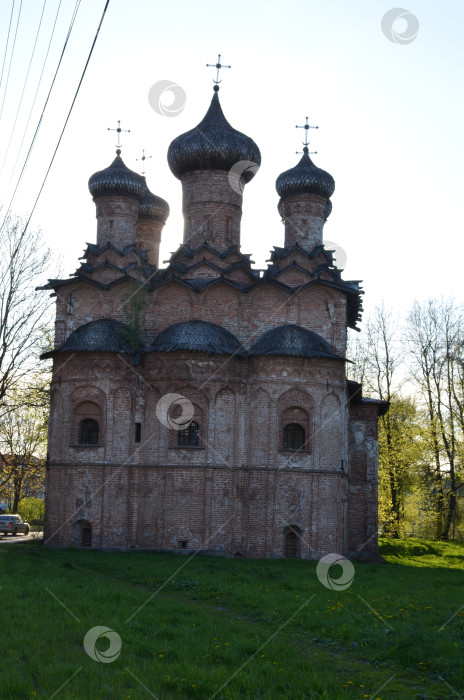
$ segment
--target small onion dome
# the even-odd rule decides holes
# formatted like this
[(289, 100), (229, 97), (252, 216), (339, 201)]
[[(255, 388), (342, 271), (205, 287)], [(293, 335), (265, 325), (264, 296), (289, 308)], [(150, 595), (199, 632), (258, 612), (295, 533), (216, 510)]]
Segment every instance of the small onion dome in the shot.
[(44, 354), (42, 358), (51, 357), (56, 353), (67, 352), (100, 352), (133, 353), (139, 349), (140, 341), (136, 333), (125, 324), (113, 319), (101, 319), (84, 324), (71, 333), (63, 345), (56, 350)]
[(215, 324), (198, 320), (193, 320), (173, 325), (164, 330), (156, 339), (150, 350), (165, 352), (180, 350), (198, 351), (216, 355), (227, 354), (231, 355), (236, 354), (242, 356), (246, 354), (241, 348), (239, 340), (228, 330)]
[(142, 201), (147, 191), (145, 178), (128, 168), (124, 163), (120, 156), (120, 152), (118, 148), (116, 158), (109, 167), (92, 175), (89, 180), (88, 185), (92, 197), (108, 195), (119, 195), (123, 196), (134, 197)]
[(169, 216), (170, 208), (167, 202), (147, 189), (145, 196), (143, 199), (139, 208), (138, 217), (140, 219), (147, 219), (160, 221), (164, 224)]
[(328, 199), (326, 204), (324, 213), (325, 219), (326, 221), (330, 215), (332, 211), (332, 203), (330, 199)]
[(326, 340), (314, 332), (293, 324), (290, 324), (269, 330), (259, 337), (253, 344), (248, 353), (250, 355), (289, 355), (307, 357), (322, 357), (343, 360), (344, 358), (336, 355)]
[(288, 196), (306, 193), (323, 195), (328, 198), (332, 195), (335, 189), (335, 184), (334, 180), (330, 174), (314, 165), (308, 154), (308, 148), (305, 146), (303, 156), (299, 162), (295, 167), (280, 174), (276, 181), (276, 190), (281, 198)]
[(249, 182), (255, 175), (257, 168), (250, 167), (252, 164), (261, 165), (261, 155), (258, 147), (251, 138), (236, 130), (229, 124), (224, 115), (219, 101), (218, 92), (215, 91), (211, 104), (205, 116), (197, 127), (181, 135), (172, 141), (168, 150), (168, 165), (175, 176), (179, 179), (186, 173), (197, 170), (219, 170), (228, 171), (235, 165), (241, 161), (248, 161), (249, 166), (245, 165), (241, 174), (245, 182)]

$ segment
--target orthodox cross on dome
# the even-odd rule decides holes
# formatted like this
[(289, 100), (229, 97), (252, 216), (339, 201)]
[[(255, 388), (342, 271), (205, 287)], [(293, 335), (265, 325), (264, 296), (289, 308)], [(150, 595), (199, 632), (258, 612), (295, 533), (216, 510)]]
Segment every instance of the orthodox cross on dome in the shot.
[(145, 175), (145, 166), (144, 164), (146, 159), (150, 159), (153, 157), (151, 156), (147, 156), (145, 155), (145, 151), (146, 150), (142, 149), (142, 157), (135, 160), (140, 161), (142, 161), (142, 165), (143, 169), (141, 174), (144, 175)]
[(206, 64), (207, 67), (212, 67), (217, 69), (216, 80), (212, 79), (215, 84), (214, 90), (216, 91), (219, 90), (218, 84), (223, 81), (221, 80), (219, 76), (220, 76), (220, 70), (223, 68), (231, 68), (231, 66), (230, 65), (226, 65), (221, 63), (221, 54), (218, 54), (218, 59), (216, 64)]
[[(296, 128), (301, 128), (305, 129), (305, 138), (303, 142), (302, 142), (304, 147), (303, 152), (303, 153), (307, 153), (316, 154), (318, 153), (316, 151), (312, 152), (309, 152), (308, 148), (309, 142), (308, 137), (308, 133), (309, 129), (314, 128), (312, 129), (317, 129), (320, 127), (316, 126), (309, 125), (308, 117), (306, 117), (306, 120), (305, 125), (302, 126), (296, 125), (295, 129)], [(295, 152), (298, 154), (302, 153), (302, 152)]]
[(109, 130), (116, 131), (118, 135), (118, 141), (116, 145), (117, 147), (117, 152), (116, 150), (117, 155), (120, 155), (121, 151), (120, 135), (122, 131), (123, 132), (130, 133), (130, 130), (127, 130), (121, 129), (120, 124), (120, 120), (118, 120), (118, 126), (116, 129), (110, 128), (106, 129)]

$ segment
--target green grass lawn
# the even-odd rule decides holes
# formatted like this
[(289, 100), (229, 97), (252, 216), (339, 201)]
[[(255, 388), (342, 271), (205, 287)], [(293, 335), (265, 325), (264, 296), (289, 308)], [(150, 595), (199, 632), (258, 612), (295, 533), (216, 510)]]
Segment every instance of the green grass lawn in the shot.
[[(19, 700), (28, 698), (119, 699), (134, 698), (182, 699), (261, 698), (282, 700), (355, 698), (392, 699), (460, 698), (464, 693), (464, 544), (431, 542), (413, 539), (397, 542), (383, 541), (381, 550), (387, 564), (355, 564), (355, 578), (347, 591), (325, 589), (316, 576), (316, 563), (299, 560), (233, 560), (200, 556), (192, 557), (153, 553), (105, 553), (87, 550), (49, 550), (34, 542), (0, 545), (1, 579), (1, 633), (0, 698)], [(97, 625), (113, 629), (123, 641), (120, 655), (110, 663), (95, 662), (84, 650), (83, 642), (86, 632)], [(103, 638), (96, 644), (97, 651), (105, 652), (109, 642)]]

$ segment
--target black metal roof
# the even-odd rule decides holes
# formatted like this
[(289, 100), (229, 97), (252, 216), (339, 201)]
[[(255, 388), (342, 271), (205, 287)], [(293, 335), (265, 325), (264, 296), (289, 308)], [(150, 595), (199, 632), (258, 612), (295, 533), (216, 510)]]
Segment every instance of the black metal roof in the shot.
[(168, 203), (160, 197), (154, 194), (149, 190), (147, 189), (146, 195), (143, 199), (139, 208), (138, 217), (140, 219), (149, 219), (159, 221), (165, 223), (170, 213), (170, 208)]
[[(309, 156), (307, 147), (305, 147), (303, 156), (297, 165), (293, 168), (286, 171), (279, 175), (276, 181), (276, 190), (281, 198), (292, 195), (305, 193), (322, 195), (328, 198), (332, 195), (335, 189), (335, 182), (332, 176), (325, 171), (315, 166)], [(329, 207), (326, 211), (326, 219), (330, 213)]]
[[(259, 166), (261, 162), (261, 156), (258, 146), (251, 138), (233, 128), (225, 118), (219, 100), (218, 93), (215, 92), (208, 110), (205, 116), (198, 126), (174, 139), (168, 148), (168, 164), (174, 175), (179, 179), (188, 172), (196, 170), (223, 170), (228, 171), (240, 161), (248, 161)], [(245, 182), (249, 182), (255, 175), (256, 168), (247, 168), (242, 175)]]
[(46, 353), (41, 356), (42, 360), (51, 357), (56, 353), (69, 352), (102, 352), (133, 353), (141, 349), (139, 337), (124, 323), (111, 319), (101, 319), (84, 324), (71, 333), (63, 345), (57, 349)]
[(198, 320), (194, 320), (176, 324), (167, 328), (158, 336), (149, 350), (164, 352), (169, 352), (177, 350), (186, 350), (207, 352), (209, 354), (236, 354), (242, 356), (247, 355), (241, 348), (239, 340), (228, 330), (215, 324)]
[(376, 405), (379, 416), (385, 415), (389, 409), (390, 405), (390, 401), (381, 400), (363, 396), (362, 389), (362, 384), (359, 383), (352, 380), (347, 380), (347, 385), (348, 397), (351, 403), (355, 404)]
[(277, 327), (266, 332), (255, 341), (248, 352), (248, 355), (288, 355), (308, 357), (326, 357), (332, 359), (344, 360), (344, 358), (335, 354), (330, 346), (324, 338), (314, 332), (293, 324)]
[(134, 197), (142, 201), (147, 193), (147, 187), (145, 178), (127, 167), (117, 151), (118, 154), (109, 167), (92, 175), (89, 180), (88, 185), (92, 197), (108, 195), (118, 195)]

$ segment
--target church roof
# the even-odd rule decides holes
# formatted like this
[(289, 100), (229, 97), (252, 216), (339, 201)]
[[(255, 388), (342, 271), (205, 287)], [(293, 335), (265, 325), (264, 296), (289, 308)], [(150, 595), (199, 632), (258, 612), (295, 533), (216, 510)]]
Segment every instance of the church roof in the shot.
[(88, 185), (92, 197), (108, 195), (118, 195), (138, 198), (141, 202), (148, 192), (145, 178), (127, 167), (121, 158), (119, 148), (116, 157), (109, 167), (92, 175), (89, 180)]
[[(203, 120), (193, 129), (179, 136), (172, 141), (168, 150), (168, 164), (174, 175), (179, 179), (188, 172), (199, 170), (221, 170), (228, 171), (240, 161), (248, 161), (259, 166), (261, 162), (261, 156), (258, 146), (251, 138), (233, 128), (226, 119), (221, 108), (217, 91), (215, 91), (209, 108)], [(248, 167), (242, 174), (243, 179), (248, 182), (254, 177), (256, 169)]]
[(373, 405), (377, 406), (378, 414), (380, 416), (384, 415), (389, 410), (390, 402), (383, 400), (366, 397), (363, 396), (362, 389), (362, 384), (359, 383), (352, 380), (347, 380), (348, 399), (351, 403), (356, 404)]
[(52, 356), (56, 353), (88, 351), (86, 352), (102, 352), (133, 353), (139, 349), (140, 342), (138, 338), (132, 337), (135, 335), (126, 324), (112, 319), (101, 319), (84, 324), (71, 333), (65, 342), (60, 348), (42, 355), (42, 360)]
[(138, 215), (138, 219), (147, 219), (159, 221), (165, 223), (170, 213), (170, 208), (168, 203), (160, 197), (154, 194), (147, 188), (146, 193), (139, 208)]
[(288, 325), (277, 327), (266, 332), (255, 341), (249, 350), (248, 355), (288, 355), (308, 357), (326, 357), (326, 358), (343, 360), (344, 358), (335, 354), (327, 341), (315, 332), (308, 330), (294, 324), (288, 324)]
[[(305, 146), (303, 156), (299, 162), (295, 167), (284, 172), (279, 175), (276, 181), (276, 190), (281, 198), (292, 195), (305, 193), (322, 195), (328, 198), (332, 195), (335, 189), (335, 182), (333, 178), (330, 174), (314, 165), (308, 154), (308, 148)], [(326, 218), (330, 213), (329, 209), (326, 213)]]
[(173, 325), (164, 330), (156, 339), (149, 350), (164, 352), (169, 352), (177, 350), (186, 350), (206, 352), (210, 354), (236, 354), (242, 356), (246, 354), (241, 348), (239, 340), (228, 330), (215, 324), (198, 320), (193, 320)]

